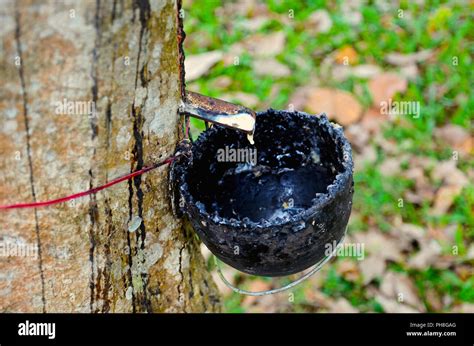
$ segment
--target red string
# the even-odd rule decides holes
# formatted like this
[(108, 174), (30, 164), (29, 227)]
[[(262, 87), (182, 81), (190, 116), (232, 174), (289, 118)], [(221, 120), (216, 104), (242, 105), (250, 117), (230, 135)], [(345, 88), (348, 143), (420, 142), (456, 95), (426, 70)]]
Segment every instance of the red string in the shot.
[(177, 156), (172, 156), (158, 163), (151, 166), (146, 167), (121, 177), (119, 177), (101, 186), (93, 188), (89, 190), (74, 194), (64, 197), (52, 200), (39, 202), (25, 203), (16, 204), (8, 205), (0, 205), (0, 209), (8, 209), (31, 208), (35, 208), (40, 207), (47, 206), (60, 203), (79, 198), (85, 196), (90, 195), (119, 183), (125, 181), (159, 167), (163, 165), (171, 163)]

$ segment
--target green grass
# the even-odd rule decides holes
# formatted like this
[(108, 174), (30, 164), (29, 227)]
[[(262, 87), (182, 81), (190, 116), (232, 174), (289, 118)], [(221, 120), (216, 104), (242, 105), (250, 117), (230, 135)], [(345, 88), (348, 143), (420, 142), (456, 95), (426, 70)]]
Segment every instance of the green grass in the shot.
[(463, 302), (474, 303), (474, 276), (465, 281), (461, 280), (454, 272), (429, 268), (424, 271), (410, 273), (415, 279), (415, 281), (421, 293), (420, 297), (424, 297), (427, 289), (432, 288), (442, 295), (447, 294), (453, 298), (455, 302)]

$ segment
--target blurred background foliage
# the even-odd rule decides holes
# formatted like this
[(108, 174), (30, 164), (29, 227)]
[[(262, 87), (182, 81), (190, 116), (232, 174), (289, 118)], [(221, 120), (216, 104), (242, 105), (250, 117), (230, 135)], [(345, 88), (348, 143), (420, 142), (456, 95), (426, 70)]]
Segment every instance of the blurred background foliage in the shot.
[[(473, 122), (474, 100), (472, 93), (474, 44), (473, 1), (318, 1), (198, 1), (184, 0), (187, 89), (241, 104), (254, 109), (294, 109), (314, 113), (326, 112), (332, 120), (340, 123), (352, 144), (356, 163), (354, 203), (346, 241), (365, 243), (365, 259), (338, 257), (312, 278), (288, 292), (258, 298), (238, 295), (219, 283), (227, 312), (351, 312), (474, 311), (474, 195)], [(251, 277), (227, 267), (223, 272), (239, 287), (255, 290), (279, 287), (293, 278), (274, 279)], [(420, 114), (383, 114), (381, 102), (387, 101), (419, 103)], [(205, 127), (201, 121), (192, 119), (192, 132), (195, 138)], [(214, 269), (208, 251), (203, 247), (210, 269)]]

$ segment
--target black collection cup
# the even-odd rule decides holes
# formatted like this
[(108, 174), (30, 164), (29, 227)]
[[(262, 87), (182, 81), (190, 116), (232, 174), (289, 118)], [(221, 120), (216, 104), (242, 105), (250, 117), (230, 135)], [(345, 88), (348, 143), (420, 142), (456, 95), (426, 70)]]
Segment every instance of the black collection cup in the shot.
[(193, 228), (212, 253), (225, 263), (245, 273), (264, 276), (283, 276), (293, 274), (306, 269), (328, 257), (344, 236), (351, 211), (353, 191), (353, 165), (351, 148), (340, 126), (330, 122), (324, 114), (316, 116), (301, 112), (269, 110), (257, 113), (254, 137), (255, 145), (251, 145), (244, 133), (220, 126), (215, 126), (203, 133), (191, 146), (189, 154), (172, 163), (171, 174), (175, 197), (180, 210), (190, 222)]

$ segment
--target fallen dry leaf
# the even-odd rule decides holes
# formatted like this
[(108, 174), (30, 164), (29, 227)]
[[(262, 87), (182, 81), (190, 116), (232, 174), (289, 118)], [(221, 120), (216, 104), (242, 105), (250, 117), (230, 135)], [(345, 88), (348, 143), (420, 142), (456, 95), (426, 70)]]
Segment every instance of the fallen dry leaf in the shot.
[(210, 69), (213, 66), (222, 59), (223, 53), (220, 51), (210, 51), (212, 52), (201, 53), (203, 54), (192, 55), (186, 56), (185, 63), (186, 81), (192, 81), (197, 79), (207, 73)]
[(448, 86), (444, 83), (440, 82), (432, 82), (432, 83), (428, 85), (428, 86), (423, 93), (425, 97), (430, 98), (430, 99), (439, 101), (443, 98), (444, 98), (446, 94), (449, 90)]
[(226, 76), (223, 75), (216, 78), (212, 83), (216, 88), (224, 89), (229, 87), (232, 83), (232, 79), (230, 77)]
[(352, 46), (348, 46), (346, 45), (337, 50), (337, 51), (334, 58), (336, 62), (337, 63), (343, 65), (353, 65), (357, 64), (358, 60), (358, 55), (356, 51)]
[(428, 288), (425, 292), (425, 298), (430, 308), (435, 311), (440, 312), (443, 308), (443, 304), (441, 298), (434, 288)]
[(461, 313), (468, 313), (473, 314), (474, 312), (474, 304), (472, 303), (464, 303), (462, 304), (457, 306), (453, 308), (452, 312)]
[(416, 313), (420, 312), (415, 309), (404, 304), (400, 303), (395, 300), (384, 297), (382, 294), (379, 294), (375, 296), (375, 298), (382, 306), (384, 310), (384, 312), (389, 313)]
[(234, 103), (237, 103), (246, 107), (253, 108), (257, 106), (259, 102), (259, 100), (257, 96), (256, 95), (242, 92), (233, 92), (231, 93), (227, 93), (222, 95), (221, 98), (222, 100)]
[(429, 188), (424, 188), (422, 189), (418, 189), (414, 192), (410, 190), (405, 190), (405, 191), (402, 196), (406, 199), (405, 200), (411, 203), (420, 205), (427, 201), (429, 202), (433, 200), (434, 196), (434, 194), (433, 189)]
[(317, 114), (323, 112), (327, 114), (329, 118), (334, 120), (343, 126), (347, 126), (359, 120), (362, 114), (362, 107), (355, 97), (350, 93), (342, 90), (327, 88), (317, 88), (309, 94), (306, 105), (306, 109), (311, 113)]
[(378, 145), (383, 151), (385, 155), (395, 155), (393, 156), (399, 155), (399, 147), (395, 141), (390, 139), (386, 139), (384, 135), (382, 133), (378, 132), (373, 137), (373, 139), (374, 143)]
[(397, 240), (377, 230), (372, 228), (365, 232), (354, 233), (353, 237), (355, 242), (364, 244), (365, 248), (365, 253), (369, 255), (377, 256), (383, 260), (399, 261), (403, 259), (399, 245)]
[(425, 236), (425, 231), (422, 227), (412, 224), (400, 222), (400, 224), (396, 224), (396, 222), (390, 231), (393, 236), (397, 239), (399, 247), (403, 250), (410, 251), (414, 250), (414, 242), (415, 240), (418, 244), (422, 242)]
[(448, 307), (450, 308), (453, 303), (454, 299), (453, 298), (450, 294), (444, 294), (442, 298), (442, 300), (444, 307)]
[(346, 299), (341, 297), (335, 300), (330, 304), (329, 308), (329, 312), (332, 313), (357, 313), (358, 311), (354, 306), (349, 303)]
[(360, 269), (362, 274), (363, 280), (364, 285), (366, 285), (376, 278), (381, 277), (385, 270), (386, 264), (384, 260), (375, 255), (368, 256), (362, 261), (359, 264)]
[(247, 310), (250, 313), (273, 313), (282, 312), (283, 309), (290, 304), (288, 301), (288, 296), (284, 294), (277, 294), (254, 297), (252, 298), (257, 298), (256, 302), (248, 307)]
[(332, 25), (332, 21), (327, 11), (322, 9), (314, 12), (309, 16), (305, 24), (305, 30), (313, 34), (322, 33), (326, 33), (331, 29)]
[(435, 197), (433, 206), (430, 211), (430, 215), (435, 216), (440, 216), (446, 213), (450, 208), (454, 201), (455, 197), (457, 197), (462, 190), (462, 187), (458, 185), (449, 185), (447, 186), (441, 186), (438, 190)]
[(384, 176), (395, 176), (400, 174), (401, 170), (400, 166), (401, 162), (400, 157), (396, 157), (392, 158), (388, 158), (383, 161), (379, 167), (379, 172)]
[(372, 78), (376, 76), (382, 72), (381, 68), (376, 65), (365, 64), (361, 65), (355, 66), (351, 68), (351, 74), (356, 77), (359, 78)]
[(369, 138), (369, 133), (361, 124), (355, 123), (357, 124), (352, 124), (348, 126), (345, 130), (345, 135), (351, 144), (357, 151), (361, 151), (362, 149), (366, 147), (370, 137)]
[(466, 264), (462, 264), (455, 267), (455, 271), (459, 278), (463, 281), (465, 281), (474, 276), (474, 267), (471, 265)]
[(425, 311), (424, 305), (418, 296), (416, 288), (410, 278), (403, 274), (399, 273), (391, 272), (387, 272), (382, 279), (380, 287), (380, 292), (386, 297), (395, 299), (398, 302), (409, 305), (419, 311)]
[(347, 280), (352, 282), (357, 280), (359, 277), (359, 272), (357, 264), (352, 260), (348, 259), (343, 259), (339, 261), (338, 261), (336, 269), (337, 272)]
[(427, 183), (428, 180), (425, 175), (424, 170), (420, 167), (413, 167), (403, 172), (403, 176), (408, 179), (415, 181), (415, 184), (423, 184)]
[(386, 122), (386, 116), (380, 114), (380, 108), (374, 108), (372, 107), (367, 110), (364, 115), (361, 121), (361, 125), (371, 134), (374, 134), (380, 132), (380, 128), (382, 127), (382, 124)]
[(355, 172), (359, 172), (369, 165), (373, 164), (376, 161), (377, 157), (377, 152), (374, 146), (368, 145), (364, 147), (363, 147), (360, 153), (355, 152), (353, 155), (354, 155), (354, 168)]
[(347, 80), (351, 76), (359, 78), (366, 79), (372, 78), (376, 76), (381, 73), (381, 69), (375, 65), (361, 65), (355, 66), (345, 65), (343, 59), (342, 62), (332, 66), (332, 62), (336, 62), (337, 56), (328, 55), (329, 59), (327, 60), (325, 59), (321, 65), (321, 75), (326, 79), (332, 80), (336, 82), (342, 82)]
[(396, 66), (404, 66), (411, 65), (415, 63), (423, 62), (433, 56), (433, 52), (430, 50), (424, 50), (414, 53), (407, 54), (397, 53), (389, 53), (385, 56), (385, 60), (389, 63)]
[(446, 143), (454, 149), (466, 155), (472, 153), (474, 148), (474, 138), (467, 130), (460, 126), (452, 124), (448, 124), (444, 126), (435, 130), (435, 137), (442, 141)]
[(382, 102), (387, 102), (394, 97), (396, 93), (400, 92), (401, 93), (405, 92), (407, 88), (407, 79), (398, 74), (388, 72), (390, 73), (383, 73), (376, 76), (369, 81), (368, 86), (373, 99), (373, 107), (380, 107)]
[(304, 290), (304, 294), (307, 302), (317, 307), (328, 308), (332, 304), (332, 300), (327, 296), (321, 292), (321, 291), (310, 285), (309, 287)]
[(466, 255), (466, 259), (470, 260), (474, 260), (474, 244), (471, 244), (468, 249)]
[[(285, 312), (292, 309), (291, 305), (293, 303), (290, 299), (291, 291), (289, 292), (284, 292), (280, 293), (261, 296), (246, 296), (244, 297), (241, 305), (250, 313), (268, 313)], [(265, 283), (261, 280), (257, 279), (252, 281), (249, 286), (250, 290), (257, 291), (266, 290), (275, 287), (269, 283)]]
[(255, 58), (267, 58), (275, 56), (283, 52), (285, 45), (285, 33), (281, 31), (280, 32), (276, 32), (267, 35), (259, 34), (252, 35), (243, 40), (232, 45), (223, 57), (224, 66), (229, 66), (238, 63), (240, 57), (244, 52), (248, 53)]
[(440, 237), (435, 239), (439, 240), (441, 239), (447, 242), (454, 243), (455, 241), (456, 232), (459, 226), (457, 223), (451, 223), (453, 224), (449, 224), (444, 227), (440, 229)]
[(413, 167), (402, 173), (402, 177), (403, 176), (415, 182), (415, 192), (410, 191), (412, 190), (407, 190), (404, 192), (404, 196), (408, 202), (417, 204), (421, 204), (425, 201), (432, 201), (435, 195), (433, 186), (426, 175), (424, 171), (421, 167)]
[[(324, 73), (325, 79), (333, 80), (335, 82), (343, 82), (347, 80), (351, 75), (351, 66), (345, 65), (335, 65), (335, 66), (328, 67), (330, 68), (324, 67), (326, 68), (328, 72), (322, 72), (323, 75)], [(326, 74), (329, 73), (328, 77)]]
[(241, 42), (237, 42), (230, 47), (228, 51), (225, 52), (222, 59), (225, 66), (237, 65), (240, 64), (240, 56), (245, 52), (246, 48), (245, 48), (243, 43)]
[(411, 81), (415, 80), (418, 76), (419, 74), (419, 70), (417, 66), (418, 65), (413, 64), (411, 65), (404, 66), (400, 68), (400, 74), (408, 80)]
[(269, 13), (267, 5), (263, 3), (259, 3), (251, 0), (238, 0), (240, 1), (224, 2), (223, 6), (218, 7), (216, 10), (216, 15), (226, 18), (233, 16), (239, 15), (243, 17), (256, 17), (267, 16)]
[(241, 27), (252, 32), (258, 31), (261, 27), (265, 25), (269, 20), (270, 19), (265, 16), (258, 16), (260, 17), (256, 17), (248, 19), (243, 20), (240, 24)]
[(441, 253), (441, 248), (439, 244), (435, 240), (423, 239), (420, 243), (420, 251), (413, 256), (409, 258), (408, 263), (409, 268), (421, 269), (426, 269), (437, 261), (438, 257)]
[(335, 65), (334, 62), (334, 53), (330, 53), (332, 54), (324, 54), (324, 57), (319, 66), (320, 74), (319, 72), (319, 77), (323, 80), (330, 80), (335, 77), (334, 76), (334, 70), (338, 67), (346, 68), (347, 71), (348, 66), (340, 65)]
[(362, 274), (364, 286), (368, 284), (375, 279), (382, 276), (386, 268), (386, 260), (398, 261), (402, 259), (403, 257), (401, 253), (404, 244), (400, 242), (400, 238), (396, 232), (394, 237), (390, 237), (373, 229), (372, 229), (365, 233), (356, 233), (353, 240), (355, 242), (362, 242), (365, 246), (366, 256), (363, 261), (359, 261), (359, 267)]
[(436, 180), (441, 181), (444, 185), (448, 185), (464, 187), (469, 183), (469, 181), (463, 172), (456, 167), (456, 160), (448, 160), (439, 163), (434, 167), (431, 173), (431, 178), (436, 181)]
[[(251, 291), (256, 291), (254, 292), (268, 290), (271, 288), (271, 283), (258, 279), (257, 279), (250, 282), (248, 290)], [(246, 295), (243, 300), (242, 302), (242, 306), (247, 308), (254, 304), (260, 299), (262, 298), (262, 297)]]
[(431, 170), (438, 162), (432, 158), (431, 157), (421, 156), (416, 156), (414, 155), (409, 158), (409, 166), (412, 167), (420, 167), (425, 170)]
[(412, 252), (419, 248), (418, 253), (414, 254), (411, 259), (412, 263), (421, 268), (424, 264), (429, 265), (436, 260), (436, 264), (440, 263), (440, 259), (438, 255), (441, 248), (435, 239), (446, 241), (451, 237), (452, 240), (454, 231), (457, 226), (456, 224), (452, 224), (441, 230), (428, 226), (428, 228), (426, 229), (417, 225), (403, 222), (401, 216), (392, 219), (392, 226), (390, 233), (397, 241), (399, 248), (405, 252)]
[(307, 102), (308, 96), (308, 95), (316, 89), (315, 87), (307, 86), (303, 86), (296, 89), (296, 90), (291, 96), (289, 100), (289, 106), (294, 110), (303, 110)]
[(362, 20), (362, 15), (360, 11), (361, 2), (359, 1), (347, 1), (349, 2), (345, 2), (344, 6), (342, 6), (342, 11), (343, 17), (345, 22), (353, 26), (356, 26), (360, 24)]
[(317, 290), (309, 286), (304, 292), (307, 303), (312, 305), (322, 311), (334, 313), (338, 312), (341, 313), (355, 313), (359, 311), (353, 306), (345, 298), (341, 297), (333, 299)]
[(285, 34), (283, 31), (279, 31), (267, 35), (257, 34), (251, 36), (245, 39), (242, 43), (246, 49), (249, 54), (256, 57), (270, 57), (275, 56), (279, 54), (284, 51), (285, 45)]
[(285, 77), (291, 75), (291, 71), (287, 66), (272, 58), (266, 58), (264, 59), (258, 59), (254, 60), (252, 65), (254, 71), (256, 75), (264, 75), (276, 77)]
[(468, 169), (467, 172), (467, 179), (469, 179), (469, 181), (473, 182), (474, 180), (474, 169)]

